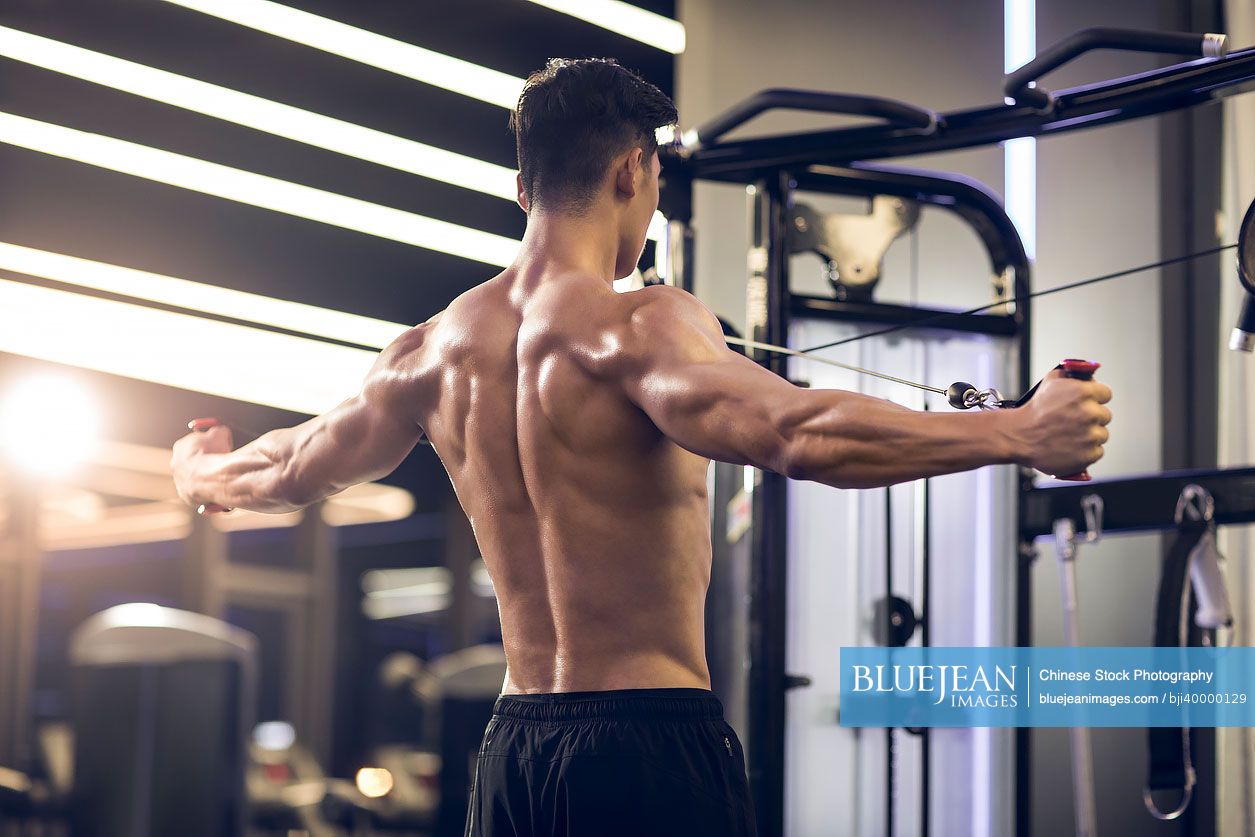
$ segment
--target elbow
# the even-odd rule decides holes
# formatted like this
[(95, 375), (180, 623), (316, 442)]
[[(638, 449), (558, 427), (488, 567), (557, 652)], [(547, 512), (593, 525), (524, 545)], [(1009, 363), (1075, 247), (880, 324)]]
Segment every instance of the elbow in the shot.
[(848, 448), (830, 435), (812, 432), (800, 428), (783, 435), (783, 442), (780, 449), (778, 473), (792, 480), (817, 482), (840, 489), (870, 487), (857, 477), (856, 468), (852, 468)]
[(806, 436), (800, 429), (787, 429), (780, 433), (774, 458), (772, 470), (792, 480), (812, 480), (816, 478), (816, 464), (810, 452)]
[(303, 476), (298, 469), (289, 464), (277, 473), (270, 488), (266, 493), (272, 500), (274, 510), (280, 512), (294, 511), (302, 509), (315, 503), (320, 497)]
[(810, 465), (806, 460), (790, 447), (786, 446), (779, 456), (779, 466), (774, 470), (791, 480), (810, 480), (812, 472)]
[(822, 468), (820, 449), (825, 445), (812, 410), (797, 410), (796, 405), (788, 404), (770, 417), (768, 423), (773, 431), (767, 437), (771, 439), (770, 464), (771, 470), (791, 480), (812, 481), (818, 479)]

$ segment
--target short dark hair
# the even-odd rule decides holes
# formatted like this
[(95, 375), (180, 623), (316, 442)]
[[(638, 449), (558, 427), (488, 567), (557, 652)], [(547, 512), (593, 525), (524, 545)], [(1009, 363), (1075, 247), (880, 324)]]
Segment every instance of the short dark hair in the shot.
[(659, 89), (612, 59), (552, 59), (528, 78), (509, 123), (516, 136), (519, 169), (529, 205), (570, 212), (586, 211), (614, 157), (636, 144), (645, 151), (647, 166), (657, 146), (656, 129), (675, 124), (678, 114), (672, 100)]

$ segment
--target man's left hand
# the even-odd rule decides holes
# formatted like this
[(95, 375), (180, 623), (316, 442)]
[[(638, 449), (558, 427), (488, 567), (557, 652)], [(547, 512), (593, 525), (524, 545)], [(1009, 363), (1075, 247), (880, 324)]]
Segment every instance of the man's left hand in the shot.
[(192, 505), (208, 504), (196, 485), (196, 468), (202, 454), (222, 454), (234, 450), (230, 427), (212, 420), (198, 419), (189, 423), (189, 428), (196, 428), (176, 442), (173, 447), (170, 466), (179, 498)]

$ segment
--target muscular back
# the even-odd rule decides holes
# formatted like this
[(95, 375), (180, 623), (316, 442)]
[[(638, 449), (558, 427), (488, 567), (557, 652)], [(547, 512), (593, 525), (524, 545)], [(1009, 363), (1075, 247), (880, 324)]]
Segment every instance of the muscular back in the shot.
[(508, 663), (507, 692), (575, 691), (676, 686), (709, 687), (703, 640), (703, 602), (711, 568), (706, 482), (708, 460), (675, 445), (633, 401), (621, 381), (640, 331), (633, 328), (636, 311), (674, 289), (652, 288), (621, 295), (595, 279), (569, 275), (528, 284), (508, 272), (456, 299), (423, 337), (421, 377), (430, 385), (429, 411), (418, 418), (446, 468), (471, 523), (497, 593)]
[(595, 691), (620, 688), (707, 687), (702, 610), (711, 565), (705, 480), (709, 458), (846, 488), (876, 487), (999, 463), (1031, 465), (1049, 473), (1076, 473), (1101, 458), (1108, 435), (1110, 388), (1051, 373), (1025, 408), (972, 414), (916, 412), (887, 401), (841, 390), (801, 389), (727, 348), (716, 319), (690, 295), (658, 286), (622, 295), (589, 276), (526, 274), (515, 267), (454, 301), (442, 315), (403, 334), (380, 355), (357, 396), (296, 427), (273, 431), (236, 451), (224, 426), (188, 434), (175, 445), (171, 464), (180, 496), (188, 502), (269, 512), (289, 511), (393, 471), (425, 431), (452, 478), (496, 587), (508, 661), (507, 692)]

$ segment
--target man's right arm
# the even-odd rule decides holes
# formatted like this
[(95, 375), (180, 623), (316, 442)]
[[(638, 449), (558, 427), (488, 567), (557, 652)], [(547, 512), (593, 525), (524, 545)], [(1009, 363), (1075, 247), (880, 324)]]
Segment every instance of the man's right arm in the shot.
[(966, 413), (932, 413), (912, 410), (885, 400), (840, 390), (820, 390), (797, 387), (726, 347), (717, 319), (691, 295), (671, 288), (650, 288), (636, 293), (652, 295), (636, 308), (623, 334), (617, 376), (629, 398), (674, 442), (699, 455), (736, 464), (748, 464), (799, 479), (812, 480), (843, 488), (875, 487), (1000, 463), (1024, 463), (1053, 474), (1078, 472), (1101, 457), (1111, 413), (1101, 404), (1111, 397), (1105, 384), (1048, 378), (1028, 406), (1015, 410)]

